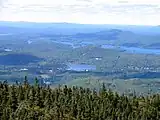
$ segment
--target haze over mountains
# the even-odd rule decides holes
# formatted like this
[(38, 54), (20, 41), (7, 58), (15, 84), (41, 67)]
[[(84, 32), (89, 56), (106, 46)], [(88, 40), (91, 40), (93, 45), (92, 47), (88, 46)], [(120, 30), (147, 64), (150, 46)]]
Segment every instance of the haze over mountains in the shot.
[(160, 27), (158, 26), (152, 26), (128, 25), (121, 25), (103, 24), (84, 24), (66, 23), (43, 23), (25, 22), (14, 22), (0, 21), (0, 31), (3, 32), (35, 32), (33, 33), (44, 32), (42, 33), (46, 32), (54, 34), (68, 34), (85, 33), (89, 33), (103, 31), (109, 29), (119, 29), (127, 31), (130, 31), (135, 33), (144, 34), (160, 34)]
[[(1, 72), (0, 79), (5, 80), (9, 80), (10, 83), (14, 83), (16, 79), (21, 82), (21, 78), (28, 74), (31, 79), (30, 83), (33, 83), (33, 77), (40, 76), (40, 79), (45, 78), (45, 81), (55, 86), (61, 84), (79, 85), (93, 88), (93, 85), (89, 86), (87, 80), (93, 77), (92, 84), (94, 84), (99, 79), (109, 84), (112, 78), (117, 79), (115, 84), (119, 88), (115, 89), (122, 92), (126, 90), (124, 89), (132, 88), (138, 91), (148, 91), (140, 85), (148, 84), (145, 79), (158, 78), (149, 82), (155, 81), (157, 82), (154, 88), (154, 92), (157, 92), (159, 85), (159, 77), (160, 69), (159, 65), (160, 61), (160, 47), (159, 49), (160, 41), (160, 27), (158, 26), (127, 25), (91, 24), (60, 23), (45, 23), (23, 22), (16, 22), (0, 21), (0, 64)], [(133, 79), (138, 78), (143, 80), (135, 86), (129, 79)], [(123, 80), (124, 79), (128, 79), (128, 87)], [(95, 84), (94, 87), (98, 88), (98, 84)], [(88, 72), (84, 73), (86, 69)]]

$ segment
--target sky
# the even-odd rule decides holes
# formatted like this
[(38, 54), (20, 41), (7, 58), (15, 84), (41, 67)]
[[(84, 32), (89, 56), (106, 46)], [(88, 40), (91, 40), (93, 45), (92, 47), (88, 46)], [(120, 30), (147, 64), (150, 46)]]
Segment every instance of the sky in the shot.
[(19, 21), (40, 22), (67, 22), (71, 23), (92, 24), (118, 24), (139, 25), (160, 25), (160, 0), (0, 0), (0, 21)]

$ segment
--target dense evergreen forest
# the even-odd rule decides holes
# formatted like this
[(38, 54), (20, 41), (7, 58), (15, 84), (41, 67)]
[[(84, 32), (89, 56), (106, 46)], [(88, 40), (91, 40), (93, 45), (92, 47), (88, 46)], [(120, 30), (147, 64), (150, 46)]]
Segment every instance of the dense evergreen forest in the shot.
[(35, 85), (29, 85), (26, 77), (23, 84), (10, 85), (5, 81), (0, 83), (0, 120), (160, 120), (160, 95), (158, 94), (147, 96), (130, 96), (120, 95), (111, 91), (106, 89), (103, 84), (99, 91), (73, 86), (72, 88), (65, 86), (52, 89), (48, 86), (43, 87), (38, 85), (38, 81), (39, 80), (35, 79)]

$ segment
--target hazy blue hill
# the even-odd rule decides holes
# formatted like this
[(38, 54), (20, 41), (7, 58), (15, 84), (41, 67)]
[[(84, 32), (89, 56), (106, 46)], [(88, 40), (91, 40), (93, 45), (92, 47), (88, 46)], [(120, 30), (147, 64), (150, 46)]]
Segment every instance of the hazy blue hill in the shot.
[(104, 27), (100, 27), (93, 25), (74, 24), (72, 23), (40, 23), (24, 22), (0, 22), (0, 32), (6, 30), (8, 32), (14, 32), (15, 34), (15, 31), (20, 32), (37, 33), (41, 33), (45, 34), (43, 33), (52, 34), (75, 34), (80, 32), (87, 33), (92, 32), (96, 32), (102, 30), (104, 30)]
[(42, 60), (42, 59), (32, 55), (26, 54), (8, 54), (4, 55), (0, 55), (0, 64), (3, 65), (24, 65), (34, 62), (32, 63), (37, 62), (41, 60)]
[(137, 43), (126, 43), (122, 44), (122, 46), (131, 47), (138, 47), (142, 45), (143, 44)]
[[(154, 26), (146, 26), (126, 25), (99, 25), (85, 24), (65, 23), (44, 23), (24, 22), (7, 22), (3, 21), (1, 22), (0, 23), (0, 34), (19, 34), (23, 33), (24, 34), (20, 36), (31, 35), (36, 35), (43, 38), (43, 37), (52, 38), (59, 40), (62, 37), (73, 42), (73, 40), (85, 40), (82, 42), (97, 40), (104, 40), (106, 45), (107, 44), (106, 40), (113, 40), (109, 43), (119, 45), (130, 44), (134, 44), (134, 47), (158, 48), (160, 47), (155, 44), (155, 43), (159, 43), (160, 37), (160, 27)], [(140, 43), (140, 45), (136, 46), (135, 42), (136, 43)], [(1, 36), (1, 38), (3, 37), (5, 36)]]
[(107, 40), (116, 40), (121, 33), (125, 31), (123, 31), (118, 29), (112, 29), (104, 31), (103, 31), (92, 33), (79, 33), (74, 36), (77, 38), (88, 39), (86, 38), (90, 39), (88, 38), (92, 39)]
[(20, 33), (25, 33), (23, 32), (27, 33), (25, 32), (31, 32), (31, 30), (26, 28), (20, 28), (12, 26), (0, 26), (0, 34), (6, 34), (13, 33), (11, 34)]
[(102, 31), (91, 33), (79, 33), (72, 37), (84, 39), (91, 39), (106, 40), (117, 40), (121, 38), (128, 37), (128, 36), (131, 37), (136, 36), (136, 34), (132, 32), (128, 31), (126, 31), (119, 29), (110, 29)]
[(149, 48), (160, 49), (160, 43), (154, 43), (148, 46)]
[(1, 26), (6, 27), (21, 28), (29, 28), (25, 30), (31, 29), (35, 29), (32, 31), (37, 32), (43, 32), (41, 31), (52, 32), (50, 33), (54, 32), (60, 34), (73, 34), (81, 32), (83, 33), (96, 32), (108, 29), (119, 29), (127, 31), (131, 31), (136, 33), (145, 34), (160, 34), (160, 27), (154, 26), (146, 26), (128, 25), (120, 25), (102, 24), (95, 24), (97, 25), (89, 24), (84, 24), (66, 23), (43, 23), (25, 22), (14, 22), (0, 21), (0, 32), (1, 30)]

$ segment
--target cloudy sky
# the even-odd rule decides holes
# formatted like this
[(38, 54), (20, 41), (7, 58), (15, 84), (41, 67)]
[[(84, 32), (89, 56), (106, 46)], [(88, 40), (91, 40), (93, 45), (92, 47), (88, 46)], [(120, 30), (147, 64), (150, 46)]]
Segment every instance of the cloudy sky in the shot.
[(160, 25), (160, 0), (0, 0), (0, 20), (7, 21), (24, 21), (45, 22), (66, 22), (81, 23), (88, 24), (86, 23), (95, 24), (127, 24), (148, 25)]

